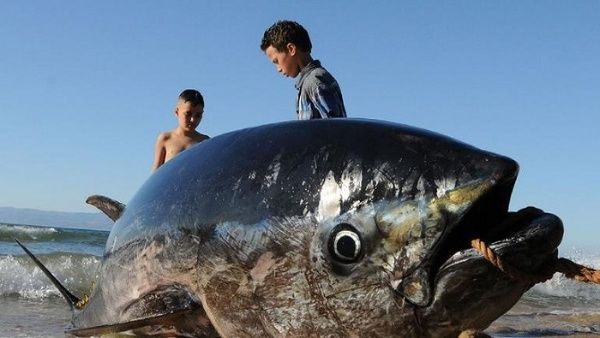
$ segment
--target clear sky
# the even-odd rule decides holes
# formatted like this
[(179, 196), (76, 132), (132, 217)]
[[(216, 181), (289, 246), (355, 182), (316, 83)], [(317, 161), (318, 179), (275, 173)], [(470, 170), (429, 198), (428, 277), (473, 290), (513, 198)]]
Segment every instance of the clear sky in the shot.
[(307, 28), (313, 43), (313, 56), (332, 72), (341, 86), (349, 116), (394, 121), (432, 130), (516, 159), (522, 167), (512, 199), (511, 210), (534, 205), (561, 216), (566, 228), (564, 246), (591, 246), (600, 240), (600, 140), (600, 2), (596, 1), (242, 1), (4, 1), (0, 2), (0, 206), (63, 211), (96, 211), (83, 202), (89, 194), (103, 194), (127, 202), (149, 175), (157, 133), (177, 126), (172, 110), (180, 90), (197, 87), (205, 96), (205, 114), (199, 130), (212, 136), (245, 127), (295, 119), (295, 81), (279, 76), (259, 48), (264, 30), (279, 18), (297, 20)]

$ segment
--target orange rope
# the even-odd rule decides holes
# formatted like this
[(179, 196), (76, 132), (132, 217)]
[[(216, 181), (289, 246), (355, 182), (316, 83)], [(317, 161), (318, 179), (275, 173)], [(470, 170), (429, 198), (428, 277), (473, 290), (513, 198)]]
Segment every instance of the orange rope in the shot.
[(543, 282), (551, 278), (556, 271), (562, 273), (567, 277), (579, 281), (600, 284), (600, 271), (575, 263), (565, 258), (558, 258), (544, 266), (539, 273), (534, 274), (521, 271), (503, 261), (486, 243), (479, 239), (475, 239), (471, 241), (472, 247), (483, 255), (483, 257), (499, 269), (514, 279), (532, 283), (536, 283)]
[(564, 258), (559, 258), (557, 261), (556, 268), (557, 272), (561, 272), (567, 277), (579, 281), (588, 283), (589, 282), (600, 284), (600, 271), (587, 267), (580, 265), (569, 260)]

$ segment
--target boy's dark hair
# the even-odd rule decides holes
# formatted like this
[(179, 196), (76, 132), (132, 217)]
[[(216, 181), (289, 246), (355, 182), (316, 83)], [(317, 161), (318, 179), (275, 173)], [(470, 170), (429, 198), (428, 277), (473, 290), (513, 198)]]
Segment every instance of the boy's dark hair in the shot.
[(200, 105), (204, 106), (204, 100), (200, 92), (194, 89), (187, 89), (183, 91), (182, 91), (178, 98), (186, 102), (190, 102), (194, 107)]
[(299, 50), (310, 53), (312, 48), (312, 46), (309, 35), (305, 28), (296, 22), (285, 20), (281, 20), (274, 24), (265, 31), (261, 44), (261, 48), (263, 52), (270, 46), (273, 46), (278, 52), (286, 52), (286, 45), (289, 43), (294, 43)]

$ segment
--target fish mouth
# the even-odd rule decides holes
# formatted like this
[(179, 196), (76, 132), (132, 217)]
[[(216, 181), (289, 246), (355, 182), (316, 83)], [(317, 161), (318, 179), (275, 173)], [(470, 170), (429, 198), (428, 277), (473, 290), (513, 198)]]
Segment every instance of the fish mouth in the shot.
[(486, 242), (494, 242), (511, 236), (527, 225), (517, 222), (506, 222), (510, 215), (508, 208), (512, 192), (516, 179), (516, 175), (504, 178), (502, 181), (495, 185), (474, 202), (467, 212), (452, 226), (447, 227), (448, 234), (442, 235), (443, 241), (441, 241), (435, 255), (432, 260), (432, 268), (435, 271), (454, 254), (467, 249), (471, 247), (471, 241), (474, 239), (480, 239)]
[[(478, 278), (465, 278), (475, 270), (487, 272), (510, 280), (515, 278), (505, 274), (489, 262), (477, 251), (472, 246), (472, 241), (476, 239), (486, 243), (501, 256), (507, 258), (510, 264), (515, 266), (518, 270), (536, 273), (544, 263), (557, 257), (557, 249), (562, 239), (563, 231), (562, 223), (559, 218), (534, 207), (528, 207), (516, 212), (509, 212), (508, 208), (517, 173), (505, 175), (485, 193), (475, 200), (471, 206), (454, 224), (447, 226), (430, 259), (420, 268), (428, 274), (415, 274), (412, 281), (416, 280), (426, 289), (419, 298), (405, 297), (412, 303), (421, 307), (431, 305), (438, 297), (440, 293), (444, 293), (450, 279), (457, 283), (471, 283)], [(529, 281), (514, 280), (510, 282), (521, 287), (534, 285)], [(481, 290), (493, 289), (495, 285), (489, 282)], [(406, 282), (411, 282), (410, 277)]]
[[(488, 192), (462, 217), (453, 230), (441, 244), (437, 253), (433, 258), (427, 286), (431, 286), (426, 303), (417, 304), (415, 311), (416, 320), (424, 325), (420, 328), (430, 337), (441, 336), (449, 329), (445, 323), (455, 323), (468, 318), (472, 319), (468, 324), (470, 329), (483, 330), (514, 306), (534, 284), (551, 278), (555, 270), (551, 269), (558, 258), (558, 247), (563, 237), (563, 225), (559, 217), (530, 206), (512, 213), (497, 205), (508, 204), (514, 179), (504, 182)], [(486, 249), (482, 251), (471, 244), (476, 238), (485, 244)], [(498, 260), (493, 263), (487, 256), (492, 252)]]

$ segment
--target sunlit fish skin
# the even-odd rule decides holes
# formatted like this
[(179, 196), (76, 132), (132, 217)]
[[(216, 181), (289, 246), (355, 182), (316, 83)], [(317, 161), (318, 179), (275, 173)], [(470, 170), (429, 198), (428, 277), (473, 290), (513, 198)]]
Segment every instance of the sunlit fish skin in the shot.
[[(273, 124), (227, 133), (196, 145), (165, 164), (141, 187), (114, 226), (109, 236), (97, 286), (86, 307), (74, 317), (72, 334), (85, 335), (128, 330), (133, 333), (217, 337), (389, 337), (455, 336), (465, 329), (481, 329), (510, 308), (531, 285), (509, 279), (468, 250), (470, 239), (483, 238), (509, 251), (515, 245), (522, 249), (517, 254), (552, 256), (563, 232), (559, 219), (550, 218), (540, 230), (527, 230), (533, 221), (506, 227), (508, 201), (519, 169), (515, 161), (428, 131), (379, 121), (347, 119), (329, 119)], [(522, 243), (536, 236), (555, 238), (539, 252)], [(481, 307), (481, 297), (498, 300), (498, 306)], [(461, 299), (461, 294), (478, 300)]]

